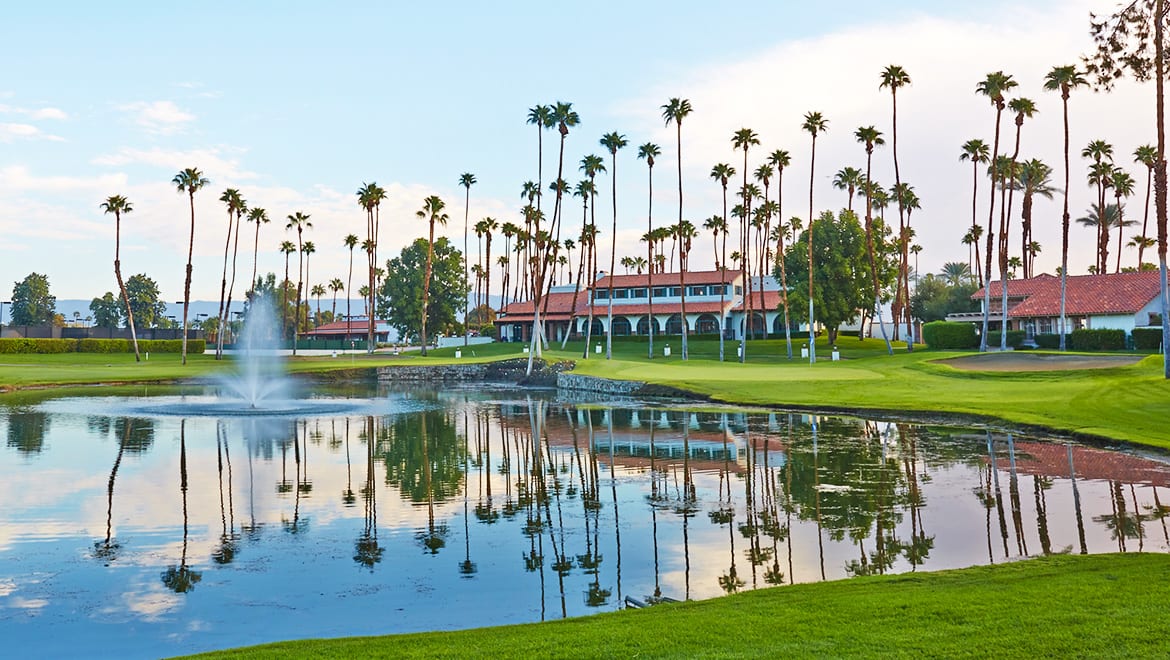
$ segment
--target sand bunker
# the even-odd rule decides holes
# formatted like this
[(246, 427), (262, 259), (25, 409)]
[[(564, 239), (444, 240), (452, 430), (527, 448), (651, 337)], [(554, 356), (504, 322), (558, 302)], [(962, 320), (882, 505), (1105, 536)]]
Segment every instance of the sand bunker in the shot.
[(941, 362), (957, 369), (973, 371), (1017, 372), (1030, 371), (1054, 371), (1114, 368), (1133, 364), (1141, 360), (1143, 356), (1109, 355), (1079, 355), (1045, 354), (1009, 351), (983, 354), (943, 360)]

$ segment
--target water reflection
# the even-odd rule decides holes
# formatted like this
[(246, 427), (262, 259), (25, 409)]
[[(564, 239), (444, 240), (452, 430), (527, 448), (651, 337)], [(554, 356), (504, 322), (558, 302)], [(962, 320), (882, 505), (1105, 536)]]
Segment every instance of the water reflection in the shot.
[[(137, 625), (115, 651), (150, 655), (305, 636), (368, 634), (534, 621), (823, 579), (964, 566), (1048, 553), (1169, 550), (1168, 466), (1150, 458), (996, 432), (803, 414), (564, 400), (553, 395), (479, 389), (405, 393), (421, 412), (298, 419), (103, 417), (101, 400), (56, 401), (50, 413), (34, 405), (0, 410), (9, 450), (0, 455), (5, 506), (0, 513), (0, 574), (17, 576), (0, 598), (0, 633), (31, 650), (64, 651), (53, 642), (104, 624), (108, 615), (75, 616), (85, 604), (127, 597)], [(178, 598), (160, 609), (152, 590), (126, 595), (126, 586), (160, 583)], [(35, 618), (18, 604), (39, 602)], [(259, 616), (267, 623), (261, 631), (246, 624)], [(65, 484), (59, 493), (44, 490), (44, 483)], [(79, 550), (93, 561), (71, 562)]]

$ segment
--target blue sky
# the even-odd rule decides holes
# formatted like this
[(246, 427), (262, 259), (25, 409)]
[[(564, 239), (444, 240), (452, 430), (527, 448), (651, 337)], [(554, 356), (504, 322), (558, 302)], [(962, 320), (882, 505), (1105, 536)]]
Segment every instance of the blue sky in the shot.
[[(217, 198), (225, 187), (237, 187), (252, 204), (266, 207), (275, 221), (261, 230), (260, 271), (283, 270), (276, 246), (288, 236), (277, 221), (298, 210), (313, 216), (313, 283), (346, 274), (342, 237), (365, 227), (353, 193), (365, 181), (378, 181), (392, 196), (383, 211), (383, 255), (390, 256), (426, 228), (413, 216), (426, 194), (443, 195), (452, 218), (448, 233), (462, 241), (462, 172), (474, 172), (470, 217), (517, 221), (520, 184), (536, 177), (535, 129), (524, 122), (529, 106), (571, 100), (583, 121), (566, 142), (566, 178), (575, 182), (581, 155), (602, 152), (597, 138), (616, 129), (631, 141), (618, 160), (618, 256), (640, 253), (646, 203), (645, 166), (635, 158), (637, 144), (654, 140), (664, 149), (655, 169), (655, 223), (672, 223), (677, 214), (674, 133), (662, 125), (659, 106), (672, 96), (688, 97), (696, 106), (682, 133), (686, 216), (697, 223), (719, 210), (719, 188), (706, 176), (714, 162), (743, 163), (729, 143), (732, 130), (749, 125), (761, 135), (748, 169), (776, 147), (791, 150), (794, 162), (785, 179), (785, 216), (807, 214), (807, 137), (798, 130), (803, 112), (820, 109), (830, 120), (830, 131), (817, 143), (816, 208), (843, 207), (845, 198), (828, 184), (835, 170), (864, 163), (851, 134), (858, 125), (875, 124), (889, 136), (889, 97), (876, 87), (879, 70), (890, 62), (906, 66), (915, 82), (901, 97), (900, 161), (924, 204), (916, 218), (924, 273), (967, 255), (958, 241), (970, 219), (970, 170), (957, 162), (959, 144), (973, 136), (990, 140), (992, 113), (973, 88), (987, 71), (1008, 70), (1042, 109), (1038, 119), (1026, 128), (1024, 151), (1059, 167), (1059, 100), (1038, 86), (1050, 66), (1072, 62), (1088, 49), (1087, 12), (1109, 10), (1111, 2), (991, 3), (873, 2), (812, 3), (598, 3), (565, 9), (545, 3), (339, 3), (334, 7), (302, 2), (201, 3), (194, 7), (156, 3), (25, 3), (8, 8), (0, 33), (0, 55), (10, 64), (0, 89), (0, 300), (9, 298), (8, 286), (33, 271), (47, 273), (58, 298), (89, 298), (112, 289), (113, 218), (103, 217), (97, 205), (109, 194), (127, 194), (136, 208), (124, 221), (123, 273), (147, 273), (158, 281), (167, 300), (181, 299), (187, 236), (187, 202), (169, 184), (182, 167), (199, 166), (212, 183), (198, 198), (194, 298), (217, 298), (226, 220)], [(1112, 96), (1084, 93), (1074, 111), (1074, 147), (1096, 136), (1114, 141), (1122, 165), (1136, 145), (1150, 140), (1146, 88), (1124, 85)], [(1037, 267), (1052, 272), (1059, 254), (1059, 232), (1036, 230), (1045, 247)], [(893, 181), (889, 146), (875, 158), (875, 179)], [(610, 182), (601, 179), (598, 224), (608, 227)], [(1086, 186), (1076, 185), (1071, 203), (1075, 217), (1090, 201)], [(555, 166), (555, 133), (546, 139), (545, 181)], [(1089, 233), (1073, 254), (1089, 264)], [(693, 264), (710, 266), (710, 255), (700, 253)]]

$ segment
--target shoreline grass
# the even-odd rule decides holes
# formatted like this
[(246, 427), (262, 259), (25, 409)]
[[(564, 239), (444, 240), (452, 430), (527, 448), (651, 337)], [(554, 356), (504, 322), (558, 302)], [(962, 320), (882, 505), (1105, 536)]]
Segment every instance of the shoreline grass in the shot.
[(216, 652), (194, 657), (218, 658), (312, 657), (317, 658), (387, 657), (406, 658), (547, 657), (1161, 657), (1167, 650), (1157, 622), (1170, 614), (1170, 556), (1159, 554), (1081, 556), (1057, 555), (1006, 564), (927, 573), (913, 573), (767, 588), (719, 598), (549, 622), (459, 631), (320, 640), (299, 640)]

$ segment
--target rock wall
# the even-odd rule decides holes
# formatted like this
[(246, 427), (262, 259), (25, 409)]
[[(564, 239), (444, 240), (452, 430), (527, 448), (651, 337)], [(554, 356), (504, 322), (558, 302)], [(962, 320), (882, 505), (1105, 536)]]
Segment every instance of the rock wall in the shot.
[(556, 384), (559, 389), (586, 391), (617, 395), (630, 395), (638, 393), (644, 388), (645, 384), (637, 381), (612, 380), (590, 376), (579, 375), (570, 373), (557, 373)]

